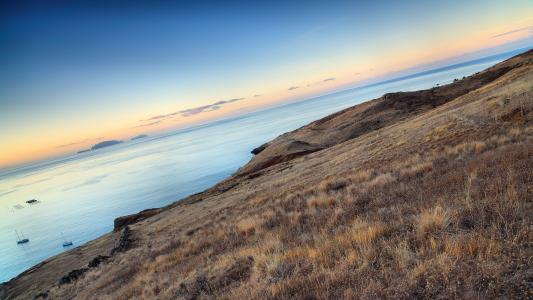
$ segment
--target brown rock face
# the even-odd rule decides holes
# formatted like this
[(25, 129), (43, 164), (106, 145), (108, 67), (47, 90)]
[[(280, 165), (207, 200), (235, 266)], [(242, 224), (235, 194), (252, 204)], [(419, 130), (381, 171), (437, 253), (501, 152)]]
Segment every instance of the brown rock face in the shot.
[(389, 93), (377, 99), (351, 107), (330, 115), (293, 131), (282, 135), (275, 139), (252, 150), (252, 154), (256, 155), (248, 164), (238, 170), (236, 176), (242, 176), (254, 173), (277, 164), (291, 160), (317, 151), (322, 150), (407, 119), (435, 108), (481, 87), (497, 79), (507, 72), (524, 64), (525, 59), (511, 59), (491, 68), (448, 85), (420, 91)]
[(114, 220), (114, 231), (117, 231), (128, 225), (136, 223), (150, 217), (155, 215), (161, 211), (161, 209), (157, 208), (153, 208), (155, 209), (147, 209), (135, 214), (124, 216), (119, 217)]

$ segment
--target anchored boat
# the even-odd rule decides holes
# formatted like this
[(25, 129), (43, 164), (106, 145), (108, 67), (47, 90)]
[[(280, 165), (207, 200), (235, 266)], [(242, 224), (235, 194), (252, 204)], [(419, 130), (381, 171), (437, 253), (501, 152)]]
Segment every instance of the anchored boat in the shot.
[(64, 242), (63, 242), (62, 246), (65, 247), (69, 247), (73, 245), (73, 242), (69, 240), (66, 240), (66, 239), (63, 234), (62, 232), (61, 235), (63, 239)]
[[(17, 244), (25, 244), (29, 242), (29, 239), (24, 237), (24, 236), (21, 231), (21, 236), (19, 235), (17, 231), (16, 230), (17, 238)], [(22, 239), (21, 237), (22, 235)]]

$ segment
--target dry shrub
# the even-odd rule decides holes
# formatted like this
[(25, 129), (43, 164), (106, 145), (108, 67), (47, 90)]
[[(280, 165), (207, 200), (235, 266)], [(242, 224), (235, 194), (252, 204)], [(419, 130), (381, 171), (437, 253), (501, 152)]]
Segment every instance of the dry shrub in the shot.
[(323, 268), (327, 268), (333, 266), (337, 260), (335, 253), (335, 249), (332, 244), (323, 244), (316, 247), (307, 249), (307, 256), (312, 263)]
[(322, 208), (331, 208), (335, 206), (337, 202), (336, 197), (332, 195), (324, 194), (318, 194), (320, 195), (312, 196), (306, 200), (307, 206), (310, 208), (315, 208), (313, 209)]
[(321, 182), (318, 187), (319, 191), (326, 192), (334, 191), (338, 191), (343, 189), (347, 186), (347, 182), (343, 179), (335, 178), (331, 178)]
[(268, 210), (263, 214), (264, 222), (262, 223), (262, 227), (268, 230), (271, 230), (280, 226), (282, 222), (282, 216), (279, 210)]
[(478, 154), (484, 151), (487, 147), (486, 143), (482, 141), (477, 141), (472, 143), (472, 151), (477, 154)]
[(418, 223), (418, 232), (421, 237), (434, 234), (445, 229), (450, 223), (450, 213), (445, 209), (440, 206), (437, 206), (432, 209), (424, 212), (419, 216)]
[(268, 260), (264, 261), (262, 267), (263, 267), (262, 271), (273, 281), (275, 282), (288, 277), (291, 275), (294, 268), (294, 266), (291, 261), (282, 255), (272, 255)]
[(359, 254), (354, 250), (348, 250), (348, 252), (346, 256), (346, 262), (351, 265), (356, 265), (360, 258)]
[(459, 235), (461, 236), (447, 238), (443, 245), (445, 245), (444, 249), (447, 254), (457, 259), (476, 258), (486, 259), (499, 254), (501, 249), (500, 243), (494, 239), (490, 238), (486, 238), (480, 235)]
[(423, 162), (411, 166), (407, 168), (400, 171), (400, 175), (402, 176), (411, 177), (417, 176), (424, 173), (431, 171), (433, 168), (433, 163), (431, 162)]
[(376, 223), (378, 224), (369, 224), (363, 221), (358, 220), (352, 225), (351, 232), (351, 237), (354, 242), (358, 245), (365, 247), (369, 247), (374, 241), (385, 233), (386, 227), (382, 224)]
[(451, 156), (455, 156), (461, 153), (464, 149), (464, 144), (460, 144), (452, 147), (446, 147), (445, 152), (446, 150), (447, 155)]
[(240, 233), (246, 235), (253, 234), (256, 230), (257, 229), (259, 224), (263, 220), (258, 216), (255, 216), (251, 217), (247, 217), (238, 221), (236, 225)]
[[(424, 289), (423, 293), (436, 293), (435, 287), (447, 285), (450, 278), (448, 276), (455, 266), (454, 260), (449, 256), (445, 254), (438, 254), (434, 259), (420, 261), (416, 266), (409, 274), (410, 279), (418, 283), (422, 281)], [(421, 298), (436, 298), (427, 296)]]
[(391, 173), (386, 173), (384, 174), (379, 175), (367, 183), (366, 186), (369, 188), (380, 188), (397, 180), (396, 179)]
[(371, 179), (374, 173), (374, 171), (370, 169), (365, 169), (367, 170), (360, 170), (353, 174), (349, 176), (349, 179), (350, 181), (358, 183), (367, 181)]
[(486, 150), (488, 146), (485, 141), (474, 141), (472, 142), (468, 142), (459, 144), (453, 147), (447, 147), (445, 151), (450, 156), (464, 155), (473, 154), (471, 153), (477, 154), (481, 153)]
[(319, 197), (314, 196), (306, 200), (307, 206), (310, 208), (318, 208), (320, 202)]
[(521, 128), (513, 127), (509, 129), (509, 132), (508, 130), (510, 136), (514, 138), (518, 137), (522, 134), (522, 130)]
[(500, 146), (508, 143), (512, 140), (510, 138), (506, 136), (498, 135), (499, 136), (494, 136), (488, 139), (488, 143), (493, 144), (491, 145)]
[(409, 247), (405, 241), (402, 241), (400, 244), (395, 247), (393, 253), (395, 262), (396, 262), (399, 268), (403, 270), (409, 267), (415, 263), (416, 259), (415, 255), (409, 248)]

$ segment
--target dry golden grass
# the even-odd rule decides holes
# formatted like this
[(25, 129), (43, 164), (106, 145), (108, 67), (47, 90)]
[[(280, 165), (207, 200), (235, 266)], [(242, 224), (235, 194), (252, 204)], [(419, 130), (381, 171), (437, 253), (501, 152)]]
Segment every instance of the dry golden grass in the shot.
[(347, 181), (342, 179), (334, 178), (336, 179), (330, 179), (322, 181), (319, 185), (319, 190), (324, 192), (337, 191), (345, 188), (347, 184)]
[(241, 234), (253, 234), (258, 227), (261, 220), (257, 217), (259, 216), (254, 216), (252, 217), (247, 217), (238, 221), (236, 225), (238, 229)]
[(358, 246), (365, 247), (370, 247), (375, 240), (381, 236), (382, 236), (387, 227), (382, 224), (374, 224), (370, 225), (363, 222), (355, 222), (352, 226), (351, 238)]
[[(76, 285), (100, 287), (101, 292), (115, 299), (226, 298), (268, 299), (289, 298), (411, 298), (458, 297), (490, 298), (500, 295), (525, 299), (529, 289), (527, 281), (528, 258), (533, 253), (529, 247), (532, 234), (528, 226), (531, 219), (531, 199), (528, 193), (532, 185), (531, 167), (533, 161), (529, 151), (532, 142), (526, 131), (511, 128), (504, 133), (442, 149), (424, 157), (414, 156), (399, 163), (345, 173), (322, 180), (313, 188), (297, 189), (262, 202), (250, 201), (231, 213), (227, 211), (225, 220), (202, 227), (180, 245), (163, 247), (151, 261), (144, 261), (142, 266), (123, 263), (108, 265), (80, 280)], [(63, 288), (50, 292), (55, 296), (67, 295), (75, 291)], [(513, 281), (501, 274), (512, 274)], [(91, 294), (79, 294), (84, 298)]]
[(440, 206), (437, 206), (432, 209), (424, 212), (419, 216), (418, 225), (418, 232), (420, 236), (425, 237), (439, 232), (445, 229), (450, 223), (450, 213), (444, 209)]
[(370, 180), (370, 179), (374, 174), (373, 170), (367, 169), (363, 170), (356, 171), (353, 175), (352, 173), (349, 177), (349, 179), (353, 182), (364, 182)]
[[(72, 284), (52, 288), (48, 295), (53, 299), (68, 299), (75, 296), (81, 299), (297, 299), (492, 299), (496, 298), (527, 299), (532, 295), (531, 280), (532, 232), (533, 144), (533, 101), (516, 100), (532, 92), (522, 90), (524, 81), (531, 82), (533, 72), (512, 72), (502, 79), (420, 116), (390, 127), (383, 128), (288, 164), (283, 163), (238, 183), (242, 185), (193, 204), (180, 211), (172, 209), (160, 220), (134, 227), (139, 237), (134, 248), (115, 257)], [(500, 105), (495, 101), (510, 98)], [(195, 217), (204, 212), (204, 219)]]
[(403, 176), (418, 176), (424, 173), (431, 171), (433, 168), (433, 162), (429, 161), (431, 162), (421, 162), (410, 166), (404, 169), (400, 170), (400, 175)]
[[(481, 156), (474, 152), (462, 157), (464, 164), (446, 155), (434, 157), (408, 169), (409, 174), (423, 174), (423, 176), (393, 176), (394, 169), (373, 177), (356, 175), (357, 180), (338, 180), (347, 186), (336, 190), (335, 178), (330, 178), (311, 192), (297, 191), (257, 208), (240, 211), (241, 217), (210, 225), (193, 234), (193, 238), (178, 246), (164, 248), (153, 260), (134, 267), (126, 263), (117, 269), (117, 265), (104, 266), (75, 284), (94, 284), (115, 299), (173, 298), (241, 298), (264, 299), (289, 298), (394, 298), (399, 296), (407, 298), (432, 298), (438, 296), (467, 297), (468, 293), (484, 298), (505, 294), (517, 299), (526, 295), (525, 274), (516, 271), (528, 266), (527, 255), (531, 232), (526, 224), (530, 221), (527, 195), (531, 180), (529, 165), (533, 162), (521, 141), (490, 149)], [(348, 191), (355, 186), (365, 186), (368, 190), (355, 196)], [(501, 273), (510, 272), (519, 278), (509, 285)], [(51, 291), (51, 295), (66, 295), (64, 289)], [(493, 282), (486, 286), (487, 277)], [(477, 170), (468, 174), (463, 170)], [(520, 135), (519, 140), (527, 137)]]
[(369, 188), (380, 188), (395, 181), (396, 179), (393, 175), (389, 173), (384, 173), (386, 174), (381, 174), (377, 176), (370, 181), (365, 184)]

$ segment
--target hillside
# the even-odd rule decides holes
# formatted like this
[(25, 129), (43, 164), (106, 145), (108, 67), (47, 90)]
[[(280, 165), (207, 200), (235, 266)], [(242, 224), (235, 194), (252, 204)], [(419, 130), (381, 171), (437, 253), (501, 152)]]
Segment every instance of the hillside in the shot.
[(220, 298), (243, 299), (316, 298), (350, 299), (401, 298), (529, 298), (533, 293), (531, 264), (533, 177), (533, 49), (484, 71), (445, 86), (417, 92), (395, 93), (346, 109), (279, 137), (253, 150), (256, 156), (233, 176), (212, 188), (165, 207), (117, 219), (116, 230), (92, 242), (54, 257), (2, 285), (0, 297), (10, 299), (30, 299), (36, 296), (52, 299), (173, 299)]
[(391, 93), (375, 100), (351, 107), (316, 121), (292, 132), (287, 133), (253, 150), (253, 154), (257, 155), (251, 162), (239, 170), (238, 174), (245, 174), (257, 171), (280, 162), (336, 145), (348, 140), (399, 122), (432, 109), (477, 89), (493, 81), (510, 70), (519, 66), (524, 62), (520, 60), (510, 60), (487, 70), (465, 78), (452, 84), (421, 91)]

